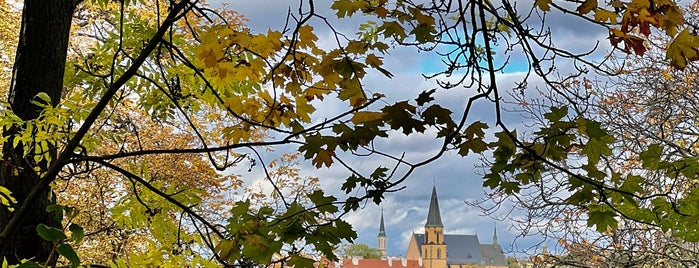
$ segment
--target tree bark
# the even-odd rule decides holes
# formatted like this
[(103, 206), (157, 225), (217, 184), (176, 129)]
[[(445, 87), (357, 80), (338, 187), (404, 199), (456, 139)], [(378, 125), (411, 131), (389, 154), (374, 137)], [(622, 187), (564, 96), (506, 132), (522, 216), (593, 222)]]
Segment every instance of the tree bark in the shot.
[[(63, 81), (72, 16), (77, 0), (24, 0), (21, 27), (8, 101), (15, 114), (25, 121), (38, 118), (42, 110), (31, 102), (39, 92), (45, 92), (51, 97), (52, 105), (56, 106), (59, 102), (63, 86)], [(46, 207), (56, 202), (48, 189), (41, 192), (41, 197), (31, 205), (31, 212), (21, 219), (20, 227), (0, 244), (0, 258), (6, 258), (11, 264), (23, 259), (32, 259), (38, 262), (47, 262), (51, 264), (56, 261), (57, 254), (52, 252), (52, 243), (41, 240), (36, 231), (36, 226), (41, 223), (51, 226), (60, 226), (53, 216), (46, 212)], [(3, 145), (3, 160), (0, 166), (0, 185), (8, 188), (21, 205), (40, 180), (52, 180), (56, 178), (43, 178), (35, 170), (35, 166), (44, 172), (50, 163), (36, 163), (31, 155), (24, 156), (24, 146), (34, 146), (34, 144), (20, 144), (13, 149), (11, 140)], [(6, 209), (0, 207), (0, 227), (4, 227), (16, 215)], [(20, 130), (16, 127), (4, 130), (3, 136), (12, 136)], [(52, 148), (54, 156), (56, 148)]]

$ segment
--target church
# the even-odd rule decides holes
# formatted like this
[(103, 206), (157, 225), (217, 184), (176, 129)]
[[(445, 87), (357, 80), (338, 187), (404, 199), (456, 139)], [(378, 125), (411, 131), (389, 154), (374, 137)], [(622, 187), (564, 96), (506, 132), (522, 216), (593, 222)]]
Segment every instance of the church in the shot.
[[(405, 257), (408, 263), (418, 263), (418, 267), (433, 268), (463, 268), (467, 267), (500, 268), (507, 268), (507, 263), (506, 258), (501, 247), (498, 243), (496, 230), (494, 229), (492, 244), (482, 244), (477, 235), (451, 234), (445, 234), (438, 202), (436, 188), (433, 186), (424, 234), (412, 234)], [(386, 256), (386, 248), (387, 240), (382, 212), (378, 238), (378, 247)]]

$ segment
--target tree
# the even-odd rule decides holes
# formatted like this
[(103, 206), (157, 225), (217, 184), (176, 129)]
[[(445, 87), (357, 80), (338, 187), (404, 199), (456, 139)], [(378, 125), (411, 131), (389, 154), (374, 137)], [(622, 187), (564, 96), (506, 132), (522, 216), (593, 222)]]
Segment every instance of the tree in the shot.
[[(491, 194), (504, 204), (509, 204), (526, 213), (526, 217), (517, 221), (524, 232), (542, 232), (564, 250), (562, 254), (547, 256), (545, 265), (563, 265), (601, 267), (631, 267), (650, 263), (672, 267), (692, 267), (698, 265), (695, 226), (679, 226), (696, 214), (686, 202), (693, 199), (695, 185), (691, 162), (695, 159), (695, 118), (693, 108), (694, 99), (696, 63), (688, 63), (682, 70), (668, 66), (673, 60), (667, 58), (665, 48), (676, 41), (662, 34), (652, 34), (644, 41), (648, 48), (642, 57), (626, 57), (612, 58), (608, 63), (617, 73), (613, 76), (597, 75), (574, 80), (562, 86), (568, 94), (542, 90), (542, 95), (534, 98), (515, 92), (513, 96), (520, 112), (530, 117), (532, 128), (537, 130), (531, 146), (552, 146), (551, 152), (555, 152), (556, 143), (571, 138), (559, 157), (549, 156), (554, 164), (546, 163), (540, 169), (551, 171), (537, 177), (516, 196), (506, 196), (499, 190)], [(579, 134), (566, 136), (575, 129), (590, 132), (580, 125), (582, 118), (591, 118), (602, 132), (595, 134), (596, 138), (581, 139)], [(695, 14), (698, 8), (695, 3), (685, 9), (685, 14)], [(685, 19), (688, 25), (696, 25), (695, 16), (687, 15)], [(586, 203), (593, 196), (599, 200), (593, 203)], [(571, 190), (590, 187), (584, 190)]]
[[(507, 62), (497, 62), (493, 55), (502, 40), (527, 57), (530, 76), (538, 76), (562, 99), (573, 93), (564, 86), (586, 70), (559, 77), (552, 76), (557, 61), (569, 60), (610, 75), (604, 64), (555, 47), (549, 31), (540, 30), (548, 13), (557, 10), (609, 30), (611, 43), (627, 53), (644, 54), (647, 50), (643, 41), (655, 28), (673, 38), (666, 52), (672, 67), (680, 69), (697, 60), (695, 38), (675, 1), (655, 3), (639, 0), (598, 5), (597, 1), (539, 1), (522, 11), (507, 0), (496, 5), (479, 1), (447, 1), (430, 3), (339, 0), (331, 4), (339, 19), (361, 13), (368, 19), (356, 37), (336, 31), (330, 19), (321, 15), (313, 1), (301, 1), (298, 9), (288, 12), (286, 28), (259, 33), (248, 30), (235, 12), (211, 8), (197, 1), (34, 1), (25, 1), (8, 102), (1, 119), (4, 128), (3, 169), (0, 178), (1, 201), (7, 208), (0, 211), (0, 251), (12, 264), (28, 258), (51, 266), (59, 254), (74, 266), (82, 262), (75, 250), (83, 240), (80, 212), (53, 197), (61, 182), (83, 184), (82, 178), (93, 178), (119, 197), (105, 202), (111, 217), (126, 232), (149, 230), (143, 245), (145, 256), (136, 260), (113, 259), (116, 263), (131, 261), (137, 266), (196, 262), (200, 265), (246, 266), (272, 264), (311, 267), (308, 250), (334, 258), (334, 246), (357, 236), (340, 216), (360, 208), (367, 201), (380, 202), (386, 192), (397, 191), (413, 172), (452, 150), (464, 156), (493, 150), (494, 163), (483, 185), (513, 196), (545, 177), (562, 174), (572, 187), (570, 205), (589, 208), (589, 223), (601, 231), (612, 228), (618, 215), (642, 221), (658, 210), (674, 215), (656, 224), (677, 230), (677, 237), (693, 240), (692, 211), (678, 211), (664, 199), (641, 208), (628, 208), (637, 215), (617, 208), (645, 199), (619, 183), (607, 184), (605, 175), (596, 173), (598, 160), (607, 154), (610, 137), (594, 119), (581, 112), (575, 120), (565, 120), (568, 110), (556, 107), (544, 116), (548, 123), (531, 137), (520, 137), (502, 120), (501, 92), (496, 82), (498, 72)], [(322, 189), (284, 191), (272, 173), (262, 169), (275, 190), (275, 202), (255, 202), (246, 197), (212, 207), (214, 181), (233, 186), (237, 178), (206, 171), (207, 184), (186, 177), (179, 182), (180, 170), (200, 166), (202, 160), (221, 173), (250, 159), (268, 166), (260, 151), (271, 148), (296, 151), (318, 168), (342, 168), (348, 175), (339, 189), (349, 195), (341, 199)], [(367, 88), (363, 80), (370, 71), (389, 77), (393, 75), (382, 64), (392, 45), (437, 52), (445, 64), (443, 71), (425, 77), (436, 81), (440, 91), (460, 86), (473, 93), (463, 107), (446, 107), (435, 100), (436, 89), (426, 89), (414, 98), (381, 104), (386, 93)], [(427, 135), (435, 140), (436, 152), (413, 158), (387, 154), (384, 140), (396, 135)], [(487, 140), (488, 124), (469, 119), (473, 102), (490, 101), (495, 112), (496, 141)], [(343, 111), (330, 115), (314, 113), (328, 98), (344, 104)], [(336, 40), (333, 48), (321, 48), (316, 44), (319, 27), (329, 30)], [(585, 156), (589, 163), (578, 170), (558, 165), (565, 157)], [(354, 157), (391, 161), (368, 168), (349, 165)], [(568, 152), (568, 147), (579, 139), (588, 145), (581, 155)], [(162, 129), (163, 141), (152, 141), (139, 135)], [(164, 159), (178, 159), (184, 163), (167, 163)], [(184, 139), (171, 139), (173, 134), (183, 135)]]
[(372, 248), (365, 244), (360, 243), (358, 244), (351, 244), (343, 245), (341, 254), (343, 258), (360, 257), (366, 259), (378, 259), (384, 256), (380, 250), (376, 248)]

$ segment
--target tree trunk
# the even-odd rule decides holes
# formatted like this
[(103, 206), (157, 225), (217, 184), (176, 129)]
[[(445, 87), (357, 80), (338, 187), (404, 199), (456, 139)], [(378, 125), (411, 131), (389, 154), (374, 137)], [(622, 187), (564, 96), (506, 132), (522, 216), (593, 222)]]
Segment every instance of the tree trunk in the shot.
[[(24, 0), (21, 26), (9, 96), (8, 100), (14, 113), (24, 120), (37, 119), (41, 110), (30, 102), (39, 92), (45, 92), (51, 97), (52, 105), (56, 106), (59, 102), (63, 85), (63, 80), (72, 15), (78, 0)], [(60, 222), (56, 222), (50, 214), (45, 211), (47, 206), (56, 203), (50, 192), (50, 188), (41, 193), (41, 198), (32, 205), (30, 214), (24, 217), (16, 230), (0, 244), (0, 259), (4, 257), (11, 263), (16, 263), (20, 260), (33, 258), (38, 262), (56, 262), (56, 253), (51, 258), (52, 244), (43, 240), (37, 235), (36, 226), (41, 223), (51, 226), (60, 226)], [(11, 140), (3, 145), (3, 160), (0, 166), (0, 185), (7, 187), (21, 204), (36, 185), (39, 180), (52, 180), (56, 178), (42, 178), (34, 171), (35, 166), (44, 171), (49, 163), (36, 163), (31, 155), (23, 156), (23, 146), (33, 146), (33, 144), (21, 144), (13, 149)], [(0, 229), (8, 224), (14, 213), (0, 207)], [(3, 135), (8, 136), (17, 134), (18, 128), (5, 129)]]

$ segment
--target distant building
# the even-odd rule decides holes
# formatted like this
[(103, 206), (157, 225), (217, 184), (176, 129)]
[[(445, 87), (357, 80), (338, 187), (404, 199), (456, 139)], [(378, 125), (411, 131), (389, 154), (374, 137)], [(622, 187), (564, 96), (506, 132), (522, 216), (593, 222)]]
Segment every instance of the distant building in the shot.
[[(497, 232), (494, 227), (492, 244), (481, 244), (477, 235), (449, 234), (444, 234), (444, 230), (435, 187), (433, 187), (424, 234), (412, 234), (405, 257), (386, 257), (387, 238), (382, 210), (377, 239), (377, 247), (382, 253), (384, 257), (379, 259), (348, 258), (334, 264), (334, 268), (401, 268), (405, 267), (418, 268), (508, 268), (507, 261), (502, 249), (497, 240)], [(325, 267), (333, 267), (332, 263)]]
[(424, 268), (420, 260), (408, 260), (405, 258), (400, 258), (388, 257), (383, 259), (368, 259), (356, 258), (344, 259), (340, 267), (343, 268)]
[[(441, 213), (439, 207), (437, 195), (435, 186), (433, 187), (424, 234), (413, 234), (409, 243), (406, 255), (407, 260), (419, 260), (425, 268), (455, 268), (474, 267), (497, 268), (507, 268), (507, 261), (502, 249), (497, 240), (497, 233), (494, 227), (493, 239), (492, 244), (481, 244), (477, 235), (451, 234), (444, 234), (444, 226), (441, 219)], [(379, 245), (386, 242), (385, 233), (382, 239), (380, 229), (379, 241)]]

